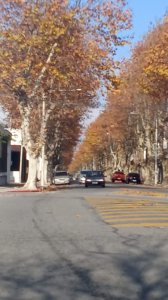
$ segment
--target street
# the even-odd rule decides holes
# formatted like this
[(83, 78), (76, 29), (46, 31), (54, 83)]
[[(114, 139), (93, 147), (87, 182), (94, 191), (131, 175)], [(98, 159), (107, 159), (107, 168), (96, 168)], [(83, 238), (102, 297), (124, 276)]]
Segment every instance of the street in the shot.
[(168, 294), (168, 214), (167, 189), (158, 189), (141, 185), (109, 184), (105, 189), (97, 187), (85, 188), (81, 185), (73, 185), (68, 188), (53, 192), (35, 193), (0, 193), (0, 239), (1, 243), (0, 252), (0, 300), (104, 300), (168, 300)]

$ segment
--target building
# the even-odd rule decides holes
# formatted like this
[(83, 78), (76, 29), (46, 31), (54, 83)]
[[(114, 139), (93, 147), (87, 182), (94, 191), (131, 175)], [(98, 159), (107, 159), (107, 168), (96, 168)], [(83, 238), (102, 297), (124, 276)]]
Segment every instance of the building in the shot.
[(5, 185), (10, 183), (10, 174), (11, 156), (11, 133), (7, 130), (1, 125), (0, 126), (0, 185)]
[(28, 161), (26, 155), (26, 151), (22, 144), (21, 129), (9, 129), (9, 130), (11, 134), (11, 157), (10, 176), (10, 183), (21, 183), (26, 182), (27, 176), (27, 171)]

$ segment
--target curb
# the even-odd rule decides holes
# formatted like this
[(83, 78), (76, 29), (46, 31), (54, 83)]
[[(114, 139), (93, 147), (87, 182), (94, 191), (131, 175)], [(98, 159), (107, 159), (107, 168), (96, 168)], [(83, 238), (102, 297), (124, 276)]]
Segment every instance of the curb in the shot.
[(39, 189), (35, 190), (27, 190), (21, 189), (23, 190), (9, 190), (5, 192), (10, 192), (8, 193), (13, 192), (27, 192), (25, 193), (32, 192), (41, 192), (43, 191)]
[(24, 193), (35, 192), (44, 192), (42, 193), (49, 192), (58, 191), (63, 189), (67, 189), (71, 187), (67, 186), (69, 187), (65, 186), (67, 187), (63, 186), (58, 186), (60, 187), (56, 187), (52, 188), (52, 187), (45, 188), (41, 189), (43, 188), (38, 188), (33, 190), (23, 189), (11, 189), (10, 191), (10, 189), (2, 191), (1, 193), (7, 192), (12, 193), (10, 192), (15, 192), (20, 193), (18, 192), (22, 193), (21, 192), (23, 193), (26, 192)]

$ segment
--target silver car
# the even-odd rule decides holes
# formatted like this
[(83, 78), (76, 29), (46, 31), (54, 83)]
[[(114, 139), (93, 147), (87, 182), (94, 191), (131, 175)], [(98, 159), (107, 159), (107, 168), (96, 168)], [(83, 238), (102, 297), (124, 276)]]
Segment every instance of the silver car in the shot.
[(83, 184), (85, 184), (86, 176), (90, 174), (92, 171), (90, 170), (84, 170), (80, 171), (80, 173), (78, 174), (78, 178), (77, 179), (78, 183)]
[(62, 184), (70, 184), (70, 177), (68, 173), (69, 172), (63, 171), (55, 171), (54, 174), (53, 180), (53, 184), (57, 185)]

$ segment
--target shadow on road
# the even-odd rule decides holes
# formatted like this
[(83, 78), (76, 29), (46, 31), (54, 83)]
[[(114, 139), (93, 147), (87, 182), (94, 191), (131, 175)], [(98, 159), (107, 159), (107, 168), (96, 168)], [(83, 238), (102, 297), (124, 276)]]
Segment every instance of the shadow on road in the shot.
[(42, 240), (44, 241), (48, 248), (49, 253), (53, 256), (42, 256), (38, 253), (24, 259), (6, 263), (0, 263), (0, 280), (1, 300), (8, 300), (62, 300), (66, 299), (71, 300), (83, 299), (88, 300), (94, 299), (101, 300), (168, 300), (168, 265), (162, 255), (165, 247), (165, 243), (159, 244), (154, 243), (154, 247), (149, 251), (140, 251), (138, 241), (140, 236), (136, 235), (127, 237), (119, 235), (119, 231), (114, 232), (122, 242), (123, 250), (118, 253), (109, 252), (105, 251), (104, 245), (95, 245), (97, 249), (96, 251), (89, 249), (84, 251), (79, 247), (78, 242), (70, 239), (65, 241), (73, 250), (73, 257), (67, 257), (66, 253), (66, 249), (59, 250), (57, 245), (60, 241), (50, 239), (39, 227), (34, 219), (34, 225), (41, 235)]

